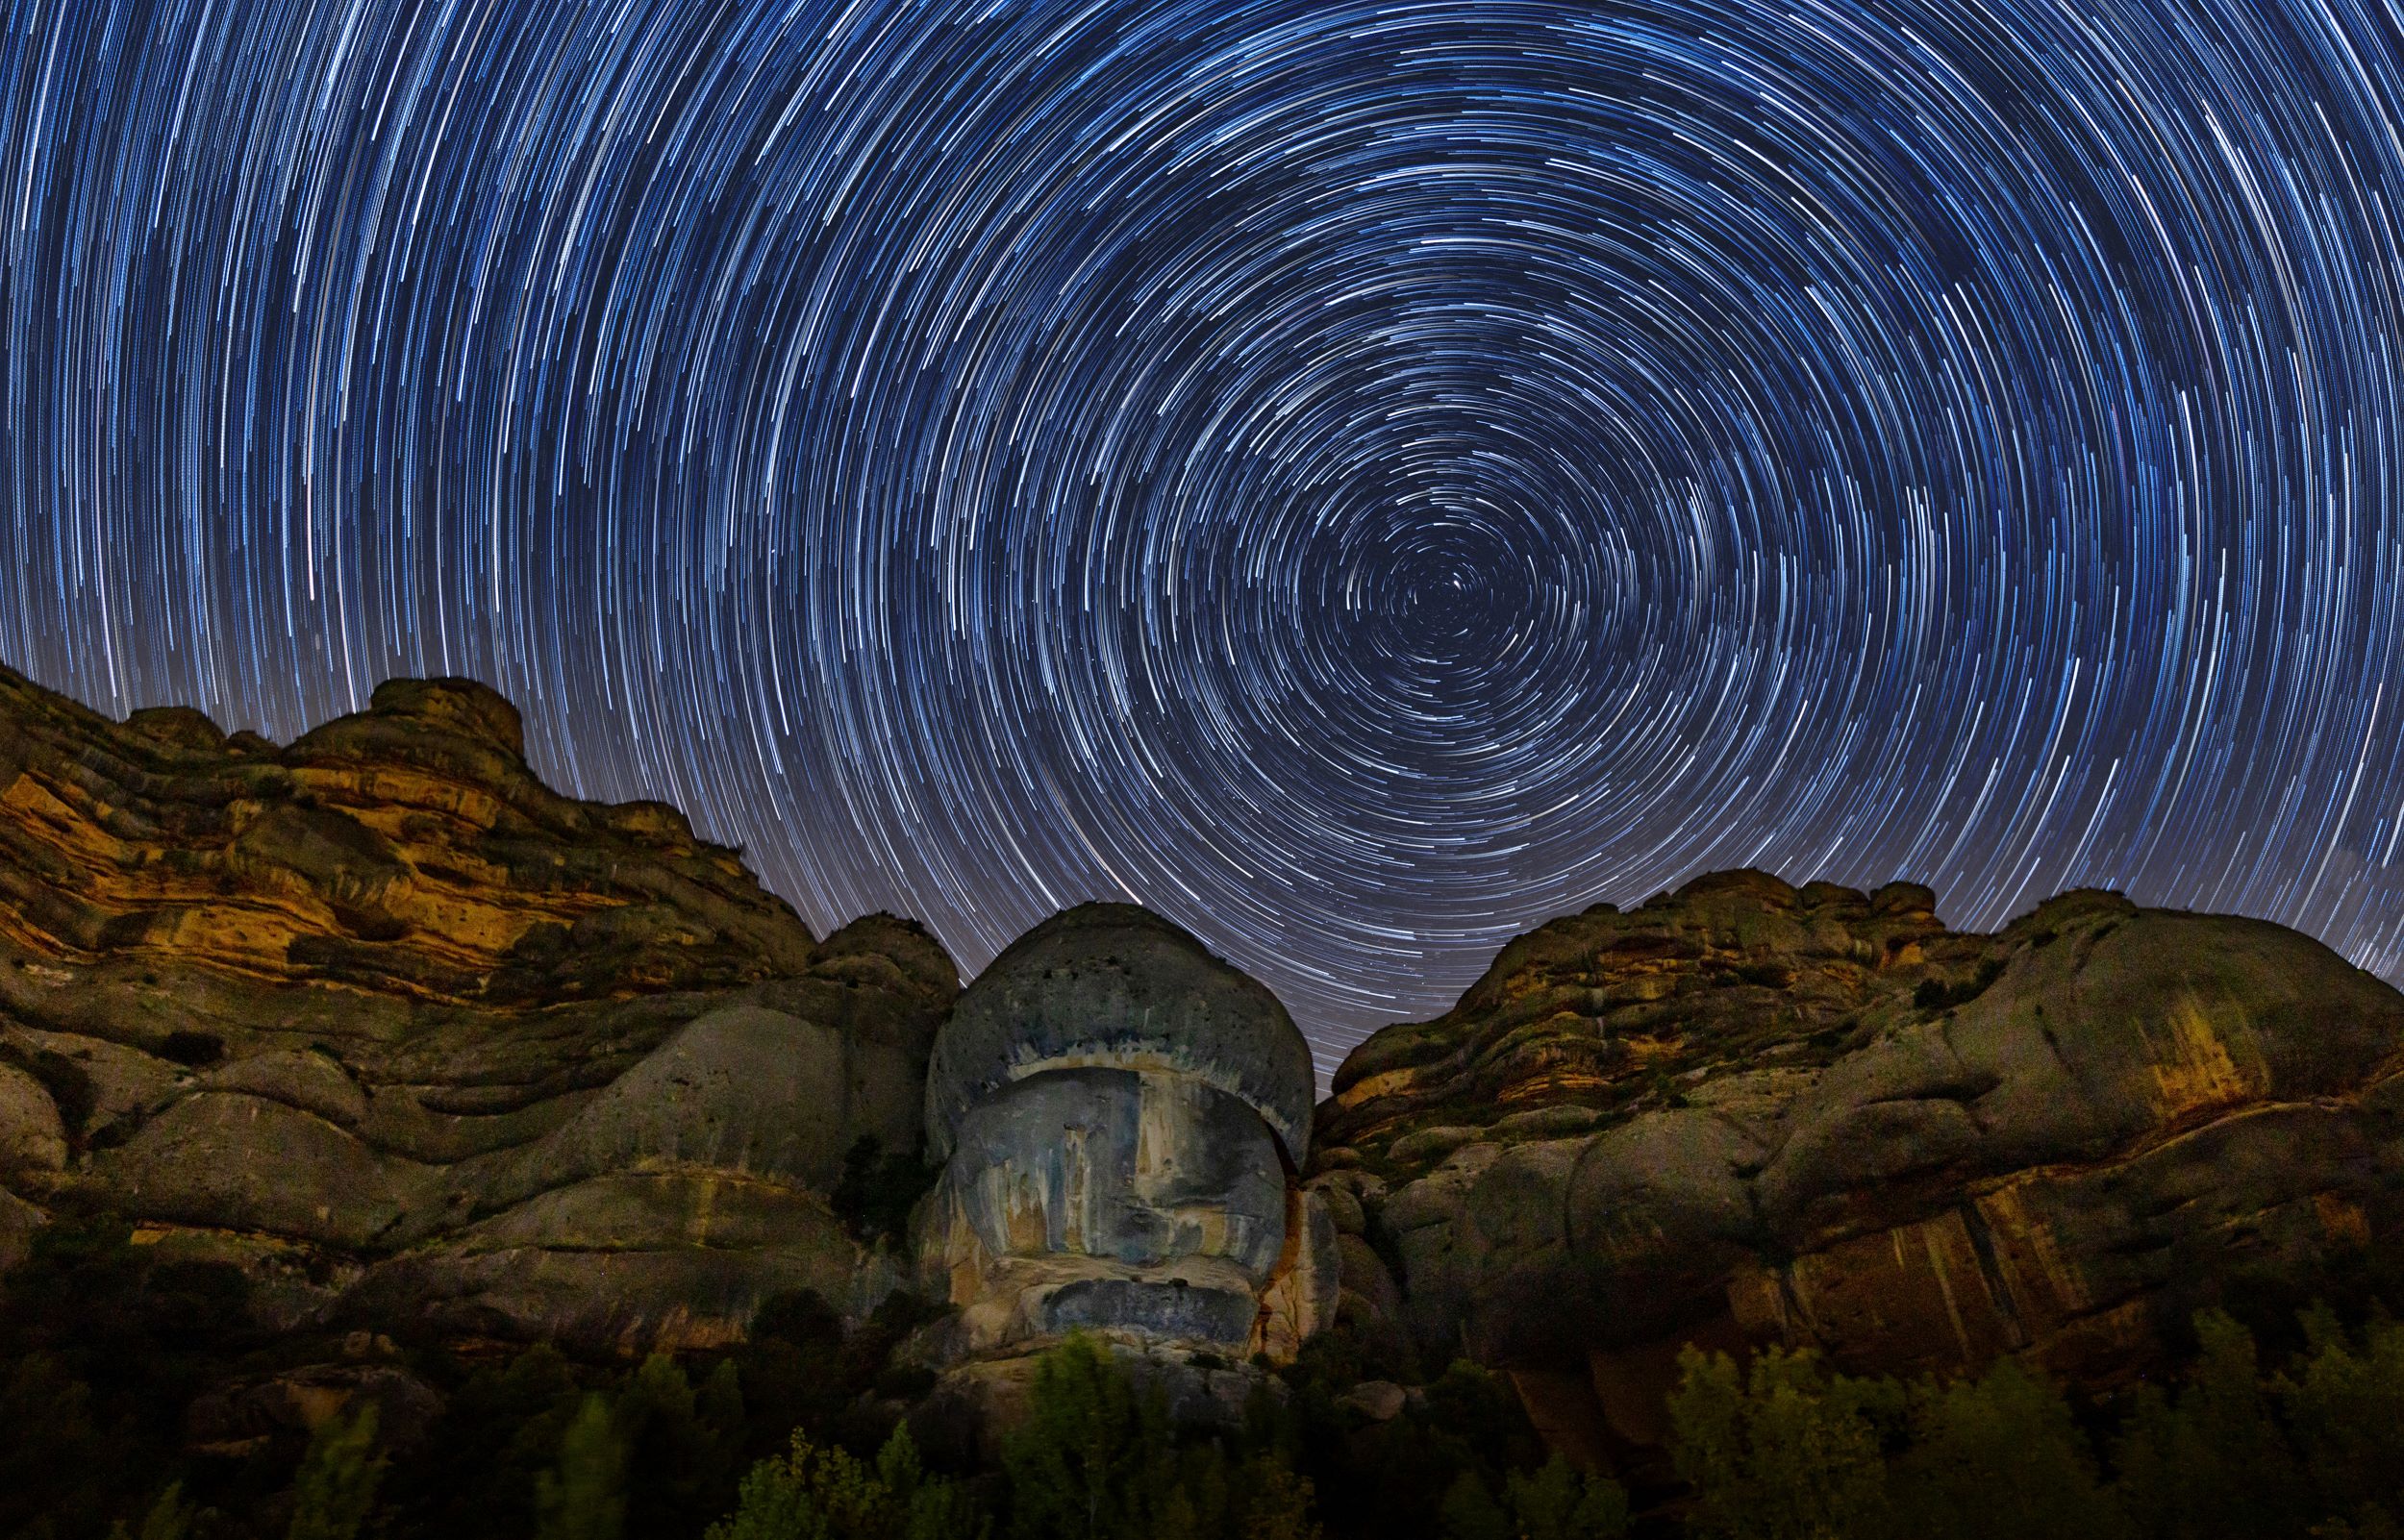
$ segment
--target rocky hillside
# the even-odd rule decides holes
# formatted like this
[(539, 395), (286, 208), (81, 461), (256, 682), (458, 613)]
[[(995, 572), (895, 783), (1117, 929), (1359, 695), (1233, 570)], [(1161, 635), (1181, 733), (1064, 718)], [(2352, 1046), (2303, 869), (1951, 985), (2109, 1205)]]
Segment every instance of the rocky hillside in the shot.
[[(1659, 1442), (1661, 1398), (1685, 1344), (1810, 1343), (1850, 1367), (1909, 1375), (2018, 1354), (2063, 1377), (2103, 1384), (2156, 1365), (2195, 1306), (2339, 1297), (2404, 1272), (2404, 997), (2286, 929), (2070, 893), (1989, 936), (1948, 931), (1923, 887), (1794, 887), (1754, 872), (1715, 875), (1624, 913), (1598, 907), (1515, 941), (1449, 1014), (1364, 1043), (1310, 1116), (1302, 1046), (1274, 1002), (1174, 929), (1134, 911), (1076, 911), (1012, 948), (964, 1007), (950, 957), (911, 923), (873, 916), (822, 940), (668, 807), (583, 804), (545, 787), (525, 763), (515, 709), (470, 682), (391, 682), (363, 710), (279, 746), (176, 709), (113, 722), (0, 670), (0, 1269), (52, 1211), (120, 1213), (158, 1257), (238, 1263), (273, 1329), (411, 1322), (449, 1340), (549, 1338), (612, 1349), (722, 1344), (774, 1293), (810, 1287), (857, 1316), (914, 1277), (938, 1279), (1002, 1354), (1100, 1318), (1194, 1350), (1271, 1343), (1281, 1357), (1333, 1307), (1377, 1352), (1433, 1372), (1462, 1354), (1510, 1369), (1549, 1437), (1590, 1454)], [(953, 1163), (908, 1255), (905, 1180), (874, 1183), (885, 1241), (833, 1201), (857, 1140), (914, 1155), (932, 1120)], [(1192, 1315), (1209, 1266), (1226, 1274), (1213, 1331), (1161, 1326)]]
[(1602, 907), (1521, 937), (1445, 1017), (1380, 1031), (1348, 1058), (1318, 1113), (1312, 1185), (1331, 1197), (1342, 1235), (1344, 1311), (1356, 1322), (1396, 1324), (1438, 1362), (1461, 1351), (1510, 1367), (1550, 1435), (1573, 1448), (1658, 1442), (1660, 1399), (1681, 1345), (1773, 1341), (1816, 1345), (1852, 1367), (1908, 1374), (2017, 1354), (2069, 1378), (2103, 1382), (2149, 1364), (2200, 1304), (2302, 1300), (2391, 1263), (2404, 1230), (2404, 997), (2302, 935), (2257, 921), (2142, 909), (2112, 894), (2069, 893), (1990, 936), (1948, 931), (1925, 889), (1900, 883), (1867, 894), (1741, 872), (1708, 877), (1624, 914)]
[(917, 1144), (926, 1053), (959, 985), (950, 957), (915, 925), (875, 916), (820, 942), (726, 850), (696, 838), (680, 813), (660, 804), (591, 805), (553, 792), (526, 765), (515, 708), (469, 681), (392, 681), (363, 710), (279, 746), (183, 708), (144, 711), (117, 724), (0, 669), (0, 1263), (53, 1205), (106, 1205), (140, 1221), (145, 1242), (244, 1264), (295, 1323), (368, 1301), (458, 1332), (702, 1341), (736, 1330), (766, 1293), (806, 1283), (839, 1301), (875, 1290), (877, 1267), (831, 1213), (826, 1196), (859, 1134), (905, 1152)]

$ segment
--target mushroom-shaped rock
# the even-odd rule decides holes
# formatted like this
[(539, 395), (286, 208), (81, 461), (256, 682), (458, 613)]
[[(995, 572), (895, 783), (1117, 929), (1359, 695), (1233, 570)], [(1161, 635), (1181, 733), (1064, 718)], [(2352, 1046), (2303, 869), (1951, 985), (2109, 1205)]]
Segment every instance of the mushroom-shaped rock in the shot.
[(1171, 924), (1132, 906), (1089, 905), (1055, 917), (1011, 946), (963, 995), (933, 1047), (926, 1104), (928, 1137), (944, 1174), (920, 1222), (928, 1279), (961, 1307), (955, 1350), (963, 1356), (1011, 1355), (1071, 1329), (1090, 1329), (1146, 1343), (1290, 1354), (1335, 1302), (1318, 1251), (1332, 1251), (1334, 1235), (1293, 1176), (1308, 1144), (1313, 1075), (1307, 1045), (1275, 997)]
[(1214, 956), (1189, 931), (1139, 907), (1096, 902), (1057, 914), (1014, 942), (965, 990), (937, 1041), (929, 1070), (926, 1117), (932, 1155), (947, 1158), (968, 1111), (1003, 1087), (1038, 1073), (1091, 1065), (1189, 1076), (1248, 1104), (1277, 1135), (1289, 1159), (1299, 1165), (1307, 1154), (1315, 1081), (1309, 1047), (1285, 1009), (1267, 988)]

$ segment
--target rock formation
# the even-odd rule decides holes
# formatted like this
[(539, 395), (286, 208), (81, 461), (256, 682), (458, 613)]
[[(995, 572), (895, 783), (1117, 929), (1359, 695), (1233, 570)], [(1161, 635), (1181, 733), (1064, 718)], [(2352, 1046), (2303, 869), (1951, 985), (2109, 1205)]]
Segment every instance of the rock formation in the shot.
[(1533, 1411), (1568, 1446), (1659, 1441), (1661, 1399), (1685, 1342), (1814, 1344), (1857, 1369), (1907, 1374), (1974, 1365), (2005, 1353), (2093, 1383), (2145, 1367), (2193, 1308), (2263, 1293), (2297, 1303), (2395, 1254), (2404, 1231), (2404, 997), (2302, 935), (2266, 923), (2140, 908), (2113, 894), (2055, 898), (1994, 935), (1954, 934), (1937, 920), (1927, 889), (1897, 883), (1869, 894), (1740, 872), (1706, 878), (1625, 914), (1601, 907), (1522, 936), (1444, 1018), (1379, 1032), (1349, 1056), (1320, 1110), (1313, 1179), (1341, 1229), (1342, 1309), (1358, 1322), (1396, 1321), (1438, 1361), (1461, 1350), (1514, 1370)]
[(1333, 1230), (1294, 1179), (1310, 1139), (1312, 1066), (1305, 1041), (1268, 990), (1210, 955), (1193, 936), (1138, 907), (1091, 904), (1052, 918), (1017, 941), (966, 989), (936, 1041), (926, 1092), (928, 1145), (944, 1166), (932, 1201), (921, 1209), (921, 1254), (930, 1291), (959, 1306), (946, 1355), (989, 1361), (1018, 1358), (1074, 1329), (1206, 1354), (1287, 1358), (1334, 1304)]
[[(1286, 1359), (1331, 1319), (1408, 1346), (1430, 1370), (1462, 1353), (1512, 1370), (1539, 1422), (1570, 1449), (1651, 1443), (1683, 1344), (1810, 1343), (1853, 1368), (1911, 1374), (2013, 1354), (2092, 1384), (2145, 1370), (2195, 1306), (2338, 1295), (2404, 1259), (2404, 997), (2292, 931), (2070, 893), (1989, 936), (1947, 931), (1923, 887), (1794, 887), (1754, 872), (1711, 876), (1623, 914), (1603, 906), (1521, 937), (1446, 1016), (1383, 1031), (1351, 1055), (1315, 1114), (1308, 1050), (1275, 998), (1172, 925), (1126, 906), (1085, 906), (1022, 936), (964, 993), (943, 950), (911, 923), (872, 916), (822, 940), (667, 807), (585, 804), (547, 789), (525, 763), (515, 710), (480, 684), (405, 681), (286, 747), (171, 709), (113, 722), (0, 670), (0, 1268), (55, 1207), (112, 1207), (164, 1254), (238, 1262), (269, 1316), (290, 1326), (416, 1324), (454, 1338), (546, 1336), (620, 1349), (724, 1342), (770, 1294), (806, 1286), (856, 1314), (909, 1282), (956, 1307), (920, 1344), (969, 1403), (992, 1406), (1041, 1347), (1082, 1329), (1146, 1354), (1181, 1397), (1240, 1395), (1229, 1359)], [(830, 1199), (862, 1137), (941, 1167), (903, 1249), (854, 1234)], [(373, 1357), (227, 1391), (221, 1441), (379, 1370)]]
[(355, 1306), (419, 1318), (453, 1334), (553, 1335), (622, 1343), (708, 1341), (735, 1333), (765, 1294), (809, 1285), (842, 1304), (869, 1304), (902, 1271), (848, 1235), (826, 1201), (852, 1140), (870, 1133), (897, 1153), (916, 1147), (925, 1056), (958, 984), (951, 959), (916, 926), (875, 916), (820, 942), (726, 850), (694, 837), (681, 814), (658, 804), (590, 805), (554, 793), (526, 765), (516, 710), (487, 687), (463, 681), (393, 681), (369, 705), (282, 748), (184, 709), (141, 711), (119, 725), (0, 669), (0, 1265), (51, 1204), (102, 1204), (137, 1220), (143, 1241), (243, 1264), (288, 1321), (331, 1319)]

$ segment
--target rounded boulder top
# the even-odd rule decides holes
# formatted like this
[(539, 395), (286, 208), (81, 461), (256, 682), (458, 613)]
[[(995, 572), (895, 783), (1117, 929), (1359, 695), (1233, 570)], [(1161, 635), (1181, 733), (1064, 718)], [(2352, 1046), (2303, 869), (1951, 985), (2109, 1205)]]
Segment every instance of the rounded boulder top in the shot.
[(959, 1124), (968, 1110), (1013, 1081), (1051, 1069), (1119, 1067), (1186, 1073), (1244, 1101), (1260, 1114), (1298, 1165), (1307, 1152), (1315, 1083), (1309, 1045), (1269, 989), (1217, 957), (1185, 930), (1135, 905), (1087, 904), (1053, 916), (1013, 943), (964, 990), (935, 1042), (927, 1081), (926, 1121), (932, 1155), (948, 1159)]
[(370, 715), (408, 718), (463, 737), (480, 740), (522, 758), (524, 751), (523, 724), (517, 708), (502, 694), (478, 681), (460, 678), (418, 679), (394, 677), (378, 685), (371, 696)]

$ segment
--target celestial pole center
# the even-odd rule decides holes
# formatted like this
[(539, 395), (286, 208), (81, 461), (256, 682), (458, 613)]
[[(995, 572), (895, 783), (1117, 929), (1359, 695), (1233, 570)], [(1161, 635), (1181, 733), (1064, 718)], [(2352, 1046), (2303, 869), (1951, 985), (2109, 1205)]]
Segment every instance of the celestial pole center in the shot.
[(0, 37), (0, 659), (113, 711), (171, 701), (288, 737), (401, 674), (471, 674), (521, 703), (537, 767), (578, 795), (676, 802), (822, 929), (878, 907), (923, 919), (971, 970), (1048, 912), (1089, 897), (1146, 903), (1277, 989), (1329, 1064), (1373, 1025), (1442, 1009), (1508, 937), (1547, 917), (1745, 864), (1801, 881), (1928, 881), (1953, 924), (1985, 928), (2073, 884), (2291, 922), (2391, 979), (2404, 972), (2404, 39), (2391, 12), (2350, 0), (32, 0)]

